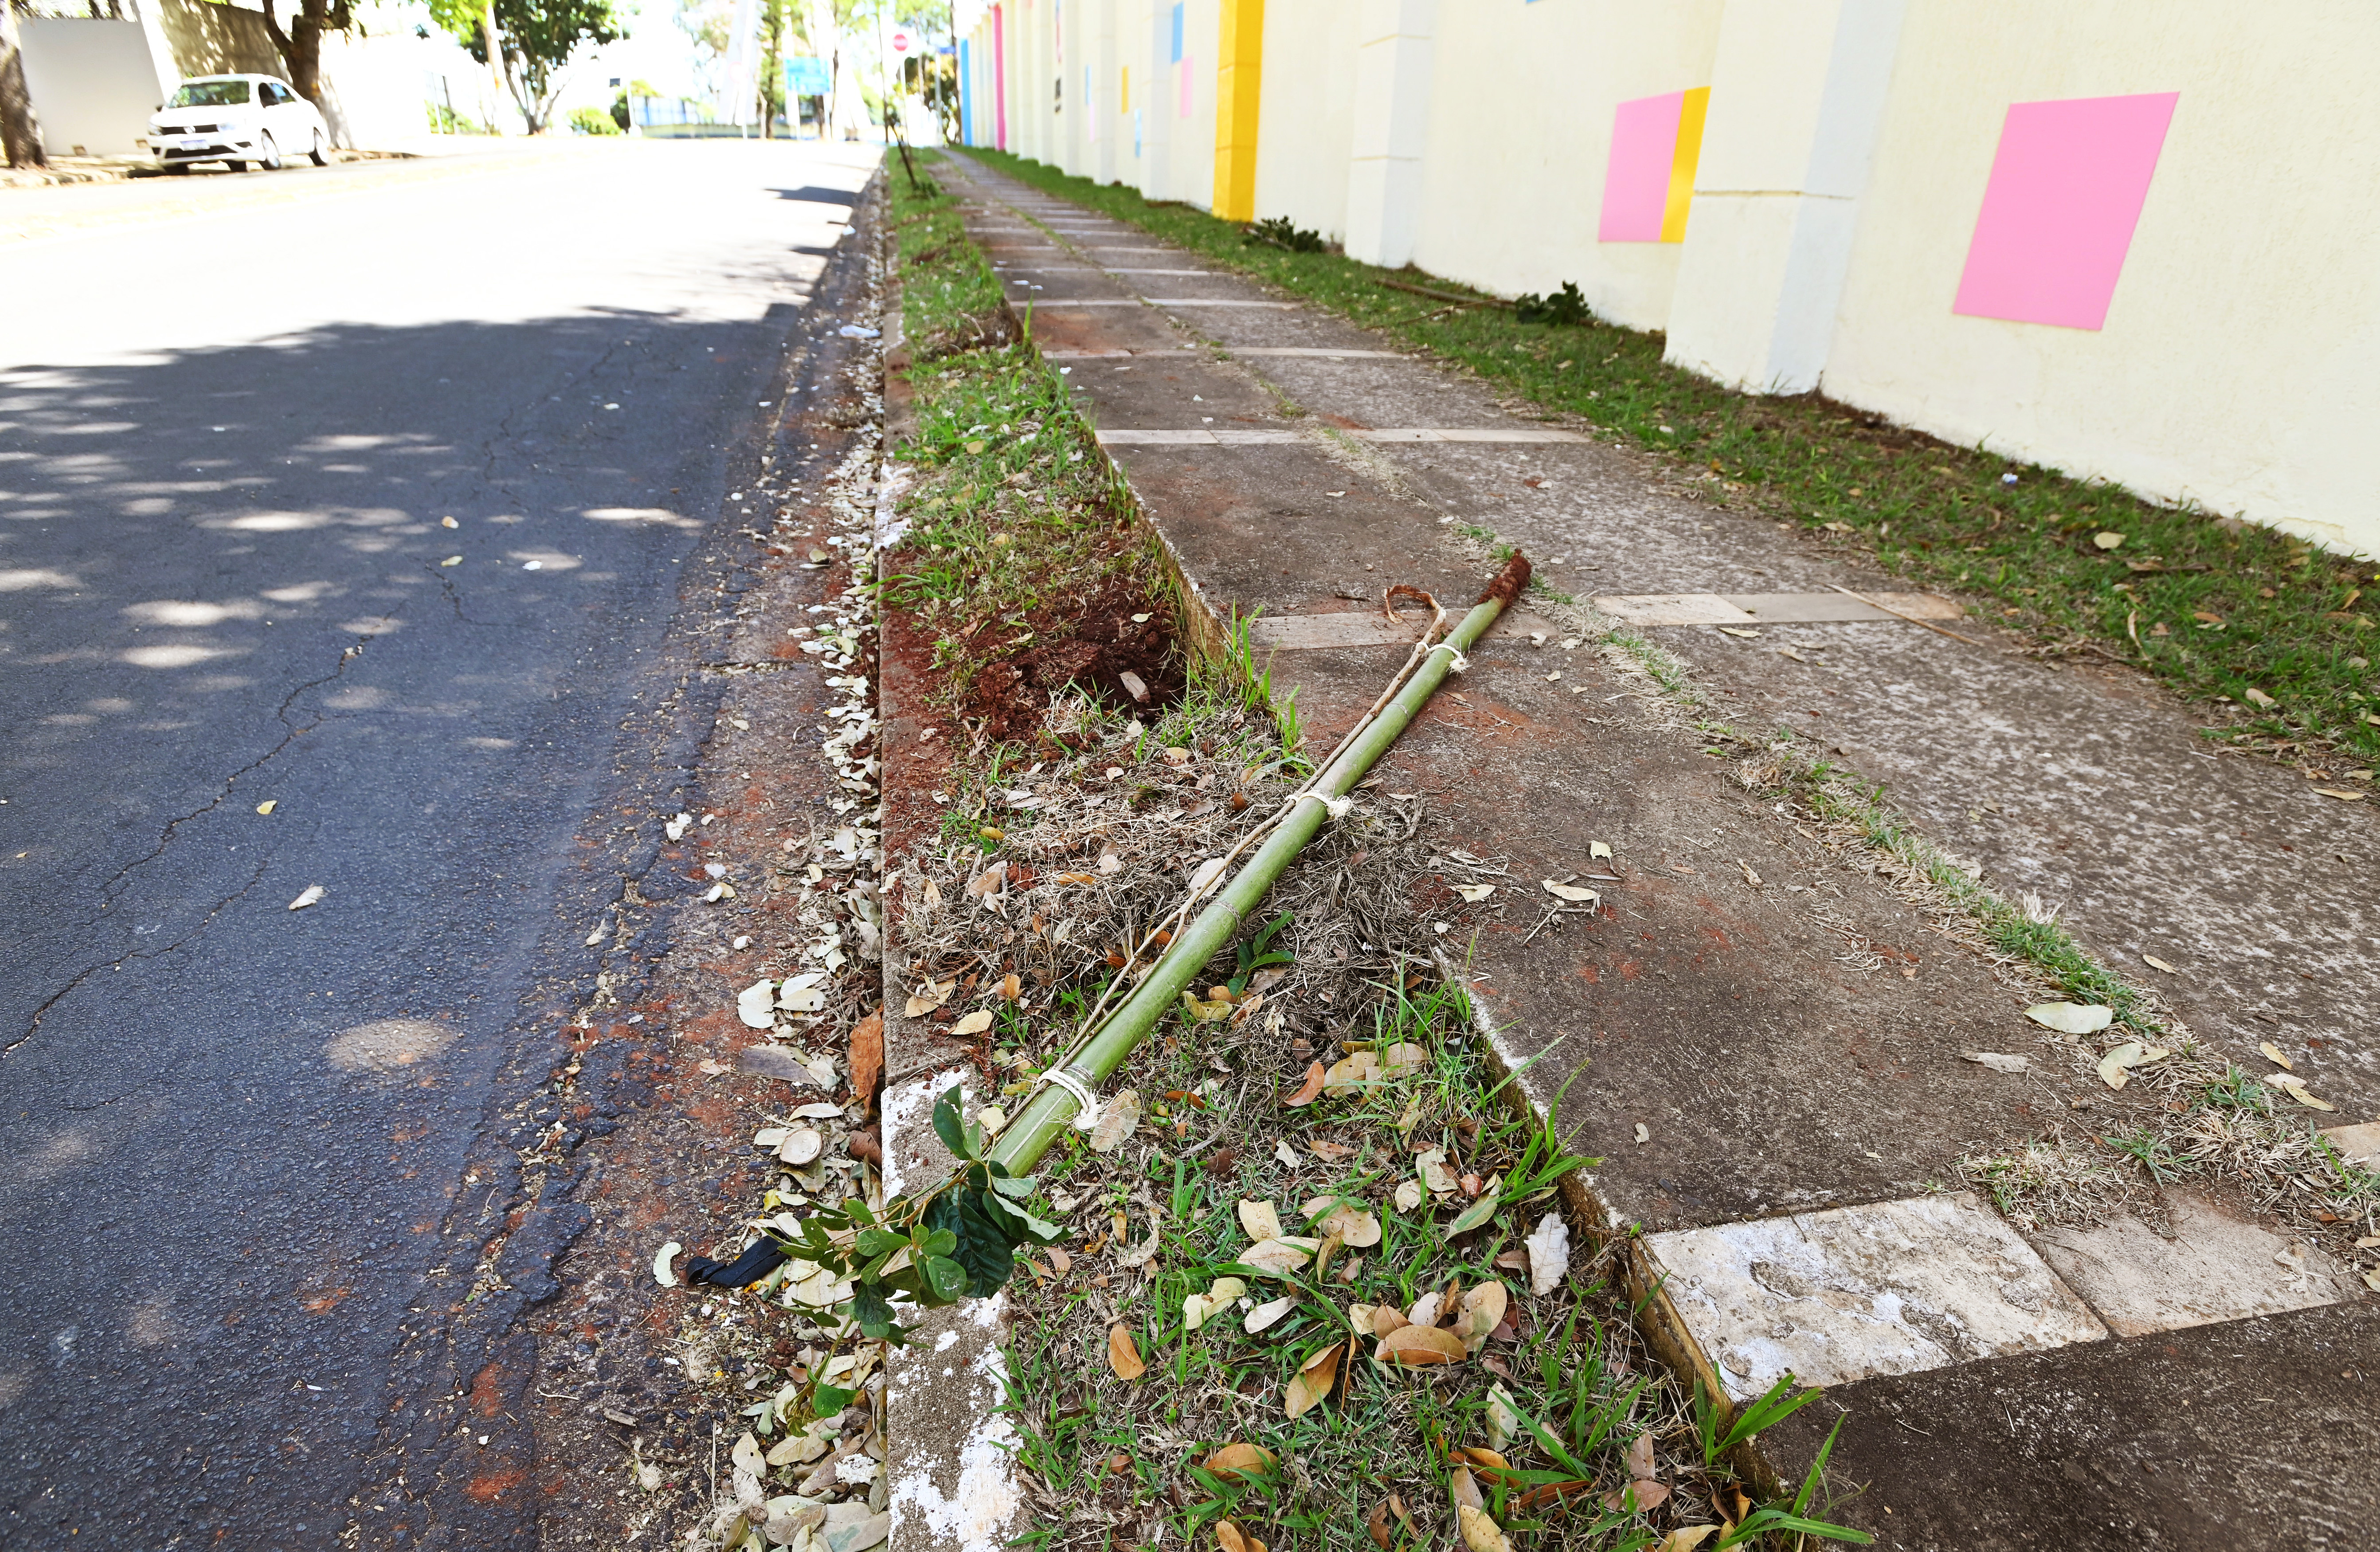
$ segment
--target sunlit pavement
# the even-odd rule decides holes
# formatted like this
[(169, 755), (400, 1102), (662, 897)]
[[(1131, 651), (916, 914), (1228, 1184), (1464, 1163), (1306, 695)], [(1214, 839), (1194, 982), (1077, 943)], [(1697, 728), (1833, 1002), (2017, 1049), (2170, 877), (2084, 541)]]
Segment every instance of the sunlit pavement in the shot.
[(660, 690), (649, 674), (687, 560), (722, 513), (722, 450), (770, 411), (783, 346), (876, 158), (868, 146), (634, 142), (516, 149), (476, 158), (0, 193), (0, 1154), (12, 1162), (0, 1198), (11, 1248), (0, 1364), (0, 1543), (313, 1546), (335, 1539), (390, 1386), (388, 1353), (426, 1304), (463, 1298), (474, 1268), (449, 1265), (440, 1220), (553, 945), (584, 932), (596, 883), (574, 871), (626, 715)]

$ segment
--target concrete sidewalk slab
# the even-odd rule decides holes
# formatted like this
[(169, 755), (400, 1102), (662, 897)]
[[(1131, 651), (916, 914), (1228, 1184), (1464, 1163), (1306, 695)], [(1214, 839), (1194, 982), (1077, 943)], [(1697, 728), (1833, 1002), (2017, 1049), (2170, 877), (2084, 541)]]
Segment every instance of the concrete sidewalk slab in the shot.
[[(1909, 1316), (1831, 1371), (1845, 1392), (2082, 1352), (2121, 1385), (2134, 1351), (2038, 1248), (1979, 1208), (1992, 1233), (1936, 1216), (1962, 1158), (2009, 1148), (2071, 1119), (2116, 1130), (2154, 1099), (2101, 1086), (2082, 1052), (2047, 1041), (2021, 1018), (2021, 991), (1871, 866), (1829, 847), (1705, 754), (1685, 716), (1618, 651), (1560, 646), (1596, 634), (1584, 612), (1572, 637), (1502, 635), (1484, 643), (1383, 765), (1381, 788), (1420, 794), (1448, 855), (1441, 879), (1469, 879), (1453, 837), (1492, 837), (1499, 896), (1475, 907), (1434, 895), (1427, 907), (1473, 947), (1474, 985), (1508, 1064), (1560, 1051), (1525, 1073), (1522, 1086), (1605, 1162), (1579, 1184), (1609, 1222), (1650, 1230), (1644, 1274), (1677, 1280), (1667, 1256), (1707, 1249), (1705, 1305), (1656, 1296), (1679, 1357), (1716, 1384), (1727, 1309), (1750, 1309), (1762, 1283), (1750, 1256), (1720, 1257), (1713, 1246), (1894, 1203), (1907, 1238), (1890, 1255), (1840, 1255), (1816, 1294), (1766, 1292), (1813, 1306), (1798, 1335), (1826, 1334), (1816, 1311), (1899, 1304)], [(1568, 424), (1537, 444), (1362, 439), (1371, 426), (1506, 434), (1537, 429), (1469, 382), (1305, 307), (1173, 310), (1155, 304), (1035, 318), (1038, 343), (1072, 362), (1106, 361), (1068, 377), (1093, 422), (1117, 430), (1218, 427), (1215, 443), (1111, 442), (1112, 451), (1190, 587), (1218, 618), (1262, 613), (1301, 632), (1397, 580), (1464, 602), (1487, 568), (1444, 539), (1458, 515), (1545, 556), (1553, 586), (1572, 594), (1701, 593), (1726, 602), (1890, 588), (1777, 533), (1664, 492), (1671, 474)], [(1998, 771), (1998, 791), (2043, 803), (2037, 713), (2046, 698), (2059, 736), (2125, 736), (2190, 746), (2154, 696), (2109, 701), (2100, 685), (1892, 620), (1765, 620), (1745, 611), (1758, 635), (1722, 635), (1706, 676), (1731, 688), (1749, 726), (1769, 682), (1828, 719), (1857, 708), (1862, 734), (1922, 730), (1893, 747), (1963, 796), (1981, 779), (1973, 720), (1949, 722), (1909, 688), (1913, 672), (1991, 684), (1992, 732), (2033, 749), (2033, 766)], [(1356, 639), (1290, 649), (1274, 664), (1319, 742), (1361, 712), (1401, 649)], [(2034, 1546), (2114, 1501), (2092, 1483), (2068, 1484), (2019, 1518), (1949, 1546)], [(2362, 1037), (2343, 1032), (2308, 1049), (2356, 1111)], [(2119, 891), (2141, 860), (2070, 853), (2059, 889)], [(2309, 1367), (2285, 1414), (2310, 1421), (2362, 1391)], [(1947, 1276), (1962, 1259), (1982, 1269), (1912, 1302), (1895, 1290), (1911, 1263)], [(999, 212), (1018, 186), (958, 162), (950, 178)], [(2341, 940), (2372, 908), (2340, 883), (2320, 897)], [(1590, 909), (1563, 907), (1536, 880), (1586, 882), (1602, 892)], [(2110, 771), (2067, 782), (2057, 801), (2089, 801), (2121, 783)], [(2031, 1052), (2030, 1071), (2002, 1073), (1962, 1058), (1971, 1050)], [(1797, 1434), (1774, 1457), (1790, 1474), (1815, 1446)], [(2360, 1306), (2336, 1304), (2216, 1327), (2232, 1330)], [(1947, 1367), (1890, 1360), (1923, 1336)], [(1926, 1502), (1954, 1520), (1956, 1486), (1937, 1481)], [(1262, 297), (1245, 280), (1219, 275), (1197, 289)], [(2249, 929), (2192, 920), (2174, 929), (2226, 938)], [(1843, 1510), (1869, 1529), (1895, 1530), (1864, 1503)], [(1269, 433), (1223, 451), (1222, 429)]]

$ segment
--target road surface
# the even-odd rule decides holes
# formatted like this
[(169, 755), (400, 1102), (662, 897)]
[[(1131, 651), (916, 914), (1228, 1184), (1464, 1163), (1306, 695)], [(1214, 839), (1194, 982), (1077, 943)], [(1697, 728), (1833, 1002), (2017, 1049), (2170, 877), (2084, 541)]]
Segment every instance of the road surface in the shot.
[(618, 801), (611, 772), (623, 722), (664, 692), (654, 668), (689, 559), (735, 518), (724, 452), (769, 415), (804, 298), (831, 265), (876, 152), (863, 146), (615, 142), (448, 164), (378, 164), (0, 195), (0, 1207), (10, 1259), (0, 1324), (0, 1546), (303, 1547), (335, 1542), (371, 1493), (372, 1439), (407, 1386), (390, 1367), (401, 1341), (480, 1277), (449, 1219), (472, 1184), (471, 1144), (503, 1121), (504, 1076), (552, 1035), (550, 981), (609, 895), (578, 860)]

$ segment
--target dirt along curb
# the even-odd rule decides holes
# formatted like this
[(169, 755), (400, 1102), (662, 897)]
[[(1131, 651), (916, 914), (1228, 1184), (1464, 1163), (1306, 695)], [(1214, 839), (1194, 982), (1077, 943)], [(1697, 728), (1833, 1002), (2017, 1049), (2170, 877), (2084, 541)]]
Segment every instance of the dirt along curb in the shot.
[(886, 1534), (879, 1352), (831, 1312), (833, 1293), (783, 1265), (747, 1290), (701, 1284), (699, 1258), (732, 1261), (756, 1239), (756, 1222), (871, 1194), (877, 1148), (868, 1115), (877, 981), (870, 524), (880, 435), (873, 246), (881, 183), (855, 199), (856, 238), (834, 257), (766, 357), (732, 361), (763, 406), (748, 437), (722, 452), (724, 504), (685, 564), (678, 617), (615, 756), (617, 803), (585, 835), (586, 973), (557, 988), (540, 1083), (468, 1171), (456, 1231), (485, 1250), (459, 1263), (454, 1328), (428, 1328), (405, 1352), (411, 1394), (384, 1420), (379, 1459), (395, 1485), (358, 1520), (359, 1546), (537, 1544), (556, 1548), (766, 1544), (865, 1552)]
[[(1548, 626), (1488, 642), (1385, 765), (1385, 785), (1426, 797), (1443, 879), (1497, 892), (1432, 908), (1468, 954), (1474, 991), (1532, 1100), (1607, 1162), (1579, 1183), (1605, 1232), (1626, 1242), (1679, 1363), (1741, 1402), (1788, 1371), (1829, 1395), (1763, 1441), (1778, 1477), (1797, 1479), (1838, 1417), (1837, 1512), (1892, 1546), (2131, 1545), (2145, 1528), (2180, 1546), (2339, 1543), (2328, 1529), (2369, 1514), (2369, 1469), (2295, 1486), (2295, 1449), (2268, 1431), (2276, 1403), (2339, 1465), (2380, 1462), (2380, 1436), (2356, 1418), (2374, 1316), (2355, 1268), (2374, 1232), (2369, 1129), (2350, 1124), (2316, 1140), (2275, 1062), (2263, 1081), (2192, 1045), (2169, 1012), (2087, 957), (2035, 907), (2007, 904), (1792, 744), (1742, 736), (1675, 657), (1565, 599), (1539, 598)], [(1215, 273), (1173, 278), (1184, 255), (1137, 231), (962, 164), (971, 229), (1033, 310), (1038, 346), (1072, 370), (1078, 400), (1202, 605), (1222, 619), (1258, 611), (1311, 739), (1351, 722), (1402, 649), (1358, 612), (1390, 579), (1458, 598), (1480, 554), (1447, 539), (1512, 485), (1586, 479), (1617, 509), (1643, 502), (1581, 432), (1516, 419), (1456, 381), (1424, 388), (1383, 341)], [(2102, 1075), (2124, 1048), (2043, 1030), (2022, 1010), (2065, 998), (2116, 1004), (2144, 1076), (2126, 1090)], [(1959, 1432), (1960, 1471), (1907, 1445), (1956, 1415), (1961, 1389), (1998, 1385), (2005, 1429)], [(2139, 1403), (2191, 1371), (2206, 1397), (2180, 1432)], [(2251, 1351), (2289, 1354), (2287, 1383), (2247, 1397), (2262, 1372)], [(2096, 1375), (2086, 1418), (2058, 1375), (2079, 1363)], [(2143, 1497), (2133, 1485), (2160, 1473), (2191, 1485), (2184, 1499)], [(2138, 1167), (2064, 1136), (2132, 1138)], [(1165, 272), (1163, 297), (1143, 296), (1133, 270)]]

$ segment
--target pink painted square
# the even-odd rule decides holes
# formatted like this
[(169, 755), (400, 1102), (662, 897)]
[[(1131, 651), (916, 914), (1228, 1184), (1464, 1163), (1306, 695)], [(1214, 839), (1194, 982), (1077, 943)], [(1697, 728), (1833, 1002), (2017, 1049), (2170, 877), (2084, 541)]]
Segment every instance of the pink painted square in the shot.
[(2159, 155), (2179, 92), (2014, 103), (2009, 107), (1954, 304), (1954, 313), (2093, 330), (2102, 328)]
[(1598, 240), (1606, 242), (1660, 242), (1684, 96), (1682, 91), (1621, 103), (1616, 108), (1599, 222)]

